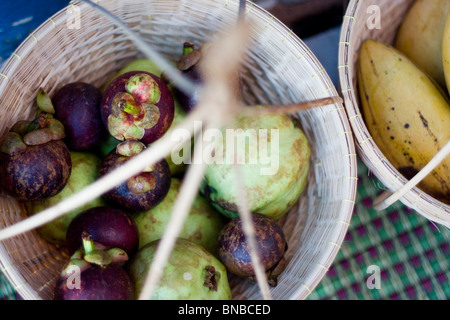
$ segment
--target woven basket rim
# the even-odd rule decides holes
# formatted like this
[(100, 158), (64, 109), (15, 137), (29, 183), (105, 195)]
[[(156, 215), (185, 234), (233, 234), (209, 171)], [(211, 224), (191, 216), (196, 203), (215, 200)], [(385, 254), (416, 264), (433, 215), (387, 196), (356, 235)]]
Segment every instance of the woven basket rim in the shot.
[[(338, 68), (339, 76), (340, 88), (344, 103), (356, 141), (355, 145), (364, 163), (391, 192), (397, 191), (390, 185), (394, 182), (402, 185), (406, 184), (408, 180), (402, 176), (398, 170), (390, 163), (373, 140), (361, 115), (361, 111), (358, 104), (359, 100), (357, 88), (352, 87), (352, 66)], [(436, 199), (422, 191), (418, 187), (414, 187), (400, 199), (403, 204), (413, 209), (426, 218), (450, 228), (450, 206)], [(351, 48), (352, 44), (350, 40), (354, 31), (354, 24), (361, 6), (362, 1), (358, 0), (351, 0), (347, 8), (343, 22), (340, 37), (338, 62), (340, 66), (346, 66), (351, 59)]]
[[(72, 1), (69, 5), (56, 13), (44, 22), (37, 28), (19, 45), (15, 51), (5, 62), (0, 71), (0, 96), (3, 95), (6, 85), (20, 64), (40, 41), (51, 33), (58, 26), (66, 23), (66, 14), (67, 8), (71, 5), (76, 5), (81, 7), (83, 11), (92, 9), (86, 3), (78, 1)], [(352, 216), (357, 190), (357, 181), (352, 179), (347, 193), (349, 198), (345, 199), (347, 207), (341, 221), (335, 225), (332, 233), (335, 240), (329, 247), (321, 252), (320, 256), (325, 257), (323, 260), (329, 262), (325, 265), (317, 266), (312, 274), (308, 276), (305, 282), (297, 290), (293, 299), (305, 299), (314, 289), (320, 282), (327, 272), (339, 251), (341, 243), (343, 242)], [(259, 6), (247, 0), (247, 3), (249, 8), (247, 14), (251, 12), (266, 17), (268, 22), (274, 25), (287, 35), (285, 40), (291, 43), (297, 48), (302, 48), (306, 52), (305, 57), (317, 67), (317, 75), (328, 88), (328, 94), (338, 96), (338, 92), (322, 65), (315, 55), (309, 49), (304, 42), (300, 39), (278, 19)], [(343, 103), (338, 103), (335, 107), (337, 113), (345, 134), (342, 142), (348, 150), (349, 169), (351, 177), (357, 177), (357, 161), (354, 140), (347, 112)], [(12, 265), (9, 256), (4, 250), (0, 250), (0, 266), (19, 294), (26, 299), (39, 299), (39, 294), (23, 282), (19, 283), (16, 280), (20, 273), (16, 266)], [(238, 0), (232, 0), (230, 3), (236, 2)], [(0, 247), (4, 246), (0, 242)]]

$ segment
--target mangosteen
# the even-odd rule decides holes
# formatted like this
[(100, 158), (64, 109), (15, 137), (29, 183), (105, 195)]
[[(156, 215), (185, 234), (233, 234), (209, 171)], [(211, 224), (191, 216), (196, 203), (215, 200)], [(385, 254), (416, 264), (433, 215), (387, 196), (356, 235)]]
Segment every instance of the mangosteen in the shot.
[[(34, 201), (49, 198), (59, 193), (67, 183), (71, 172), (71, 162), (69, 150), (62, 140), (65, 136), (65, 130), (61, 122), (54, 118), (51, 113), (40, 111), (39, 115), (32, 121), (18, 121), (0, 140), (0, 186), (8, 194), (20, 201)], [(42, 103), (39, 98), (38, 104)]]
[(144, 71), (130, 71), (119, 76), (112, 81), (105, 90), (103, 96), (101, 104), (101, 112), (103, 123), (111, 135), (118, 140), (123, 141), (128, 139), (133, 140), (141, 140), (145, 145), (155, 141), (159, 138), (168, 130), (172, 123), (174, 116), (174, 102), (173, 97), (165, 82), (155, 75)]
[(82, 235), (85, 231), (90, 234), (93, 240), (109, 248), (119, 248), (125, 251), (130, 258), (137, 250), (139, 246), (139, 238), (138, 229), (133, 219), (125, 212), (119, 209), (105, 206), (99, 206), (90, 208), (78, 214), (70, 223), (67, 229), (66, 238), (66, 244), (71, 254), (82, 247)]
[[(148, 299), (159, 300), (231, 300), (231, 292), (227, 272), (223, 264), (209, 252), (199, 245), (189, 240), (178, 238), (171, 253), (168, 261), (157, 284), (152, 297), (148, 297)], [(138, 252), (128, 264), (128, 272), (135, 286), (135, 297), (139, 297), (148, 273), (151, 272), (150, 267), (154, 259), (160, 240), (156, 240), (149, 243), (138, 251)]]
[[(109, 190), (102, 196), (110, 203), (116, 205), (125, 210), (131, 212), (140, 212), (148, 210), (156, 206), (162, 201), (169, 191), (171, 179), (171, 174), (169, 166), (166, 160), (162, 160), (147, 168), (143, 171)], [(99, 176), (101, 177), (118, 168), (123, 164), (134, 156), (140, 153), (146, 147), (142, 142), (134, 140), (128, 140), (121, 143), (104, 158), (99, 171)]]
[(132, 300), (134, 296), (134, 286), (128, 274), (123, 268), (124, 263), (129, 259), (126, 252), (117, 248), (107, 249), (99, 243), (95, 244), (89, 234), (83, 233), (83, 248), (75, 252), (71, 257), (68, 263), (62, 271), (60, 277), (57, 282), (54, 292), (54, 300)]
[[(199, 63), (203, 56), (208, 53), (208, 47), (213, 44), (208, 43), (203, 45), (198, 49), (196, 49), (193, 43), (186, 41), (183, 45), (183, 54), (181, 58), (177, 63), (177, 67), (182, 73), (186, 77), (194, 83), (200, 86), (204, 84), (204, 77), (199, 67)], [(191, 93), (186, 93), (175, 86), (173, 91), (175, 99), (179, 102), (184, 111), (188, 112), (192, 110), (198, 102), (200, 95), (199, 89)], [(242, 86), (240, 74), (236, 73), (235, 77), (231, 81), (232, 88), (237, 98), (242, 94)], [(166, 80), (170, 83), (170, 78)]]
[[(266, 216), (259, 214), (252, 214), (252, 223), (255, 235), (259, 257), (262, 265), (268, 276), (268, 283), (273, 286), (277, 286), (277, 277), (284, 269), (285, 265), (284, 254), (287, 249), (287, 243), (283, 231), (276, 221)], [(250, 254), (250, 250), (243, 229), (241, 218), (237, 217), (228, 222), (220, 234), (218, 248), (219, 258), (229, 272), (239, 276), (248, 278), (255, 280), (255, 273)]]
[(90, 84), (82, 82), (74, 82), (65, 85), (57, 91), (52, 100), (55, 110), (55, 118), (62, 122), (66, 131), (66, 136), (65, 141), (69, 149), (75, 151), (90, 151), (99, 146), (102, 139), (106, 132), (105, 128), (102, 121), (100, 110), (100, 105), (102, 97), (100, 90)]

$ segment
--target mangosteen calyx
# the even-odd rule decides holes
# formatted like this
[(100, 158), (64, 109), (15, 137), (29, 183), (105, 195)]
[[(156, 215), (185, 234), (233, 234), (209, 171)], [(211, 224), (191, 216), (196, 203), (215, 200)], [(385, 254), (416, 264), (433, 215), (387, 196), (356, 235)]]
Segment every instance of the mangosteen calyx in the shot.
[(193, 44), (189, 42), (185, 42), (183, 46), (183, 55), (177, 64), (177, 68), (181, 71), (185, 71), (196, 65), (200, 60), (202, 56), (202, 54), (201, 49), (197, 50), (196, 51)]
[(116, 147), (116, 153), (123, 156), (128, 157), (130, 157), (138, 154), (143, 151), (146, 147), (147, 146), (143, 143), (137, 140), (126, 140), (123, 142), (119, 143)]
[(61, 122), (54, 118), (50, 113), (42, 112), (34, 121), (18, 121), (0, 140), (0, 151), (11, 156), (19, 154), (26, 150), (27, 146), (41, 145), (50, 141), (63, 139), (65, 135), (64, 127)]
[(107, 121), (108, 129), (112, 136), (121, 141), (128, 139), (141, 140), (144, 136), (145, 130), (153, 128), (158, 122), (161, 116), (160, 109), (155, 105), (161, 100), (161, 91), (157, 82), (149, 74), (143, 73), (138, 73), (129, 78), (125, 86), (125, 92), (118, 92), (114, 97), (111, 106), (111, 113), (108, 117)]
[[(147, 192), (153, 190), (156, 186), (156, 180), (154, 176), (150, 173), (155, 170), (155, 166), (151, 165), (146, 167), (142, 172), (137, 175), (130, 178), (126, 181), (126, 185), (128, 190), (135, 195)], [(146, 145), (141, 142), (137, 140), (125, 140), (124, 142), (120, 143), (116, 146), (116, 153), (122, 157), (121, 161), (125, 162), (132, 157), (137, 155), (145, 149)]]
[(206, 286), (209, 290), (216, 291), (218, 290), (218, 281), (220, 277), (220, 273), (215, 270), (214, 266), (207, 266), (205, 269), (204, 286)]
[(22, 153), (27, 149), (27, 145), (24, 143), (22, 138), (18, 133), (14, 132), (8, 132), (1, 138), (0, 143), (0, 151), (10, 156), (14, 156)]
[(94, 242), (92, 236), (84, 232), (82, 236), (83, 247), (72, 255), (68, 263), (61, 273), (61, 278), (68, 278), (73, 272), (74, 268), (78, 268), (81, 273), (91, 267), (97, 266), (98, 267), (105, 268), (111, 265), (123, 265), (128, 259), (128, 255), (124, 250), (117, 248), (113, 248), (109, 249), (102, 244)]

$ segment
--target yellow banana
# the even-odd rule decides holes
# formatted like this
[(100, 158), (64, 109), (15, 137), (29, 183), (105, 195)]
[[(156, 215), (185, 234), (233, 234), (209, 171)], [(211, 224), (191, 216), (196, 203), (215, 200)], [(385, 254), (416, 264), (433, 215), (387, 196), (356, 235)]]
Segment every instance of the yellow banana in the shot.
[(450, 11), (447, 16), (446, 23), (444, 28), (442, 44), (442, 55), (443, 67), (448, 91), (450, 94)]
[[(375, 142), (393, 166), (409, 179), (425, 166), (450, 138), (450, 106), (446, 98), (432, 80), (403, 54), (394, 48), (379, 42), (367, 39), (361, 46), (358, 61), (358, 80), (359, 90), (365, 122)], [(448, 157), (426, 177), (419, 186), (425, 192), (446, 203), (450, 203), (450, 157)]]
[(436, 81), (442, 88), (446, 88), (445, 79), (442, 62), (442, 38), (447, 15), (450, 9), (450, 0), (416, 0), (411, 7), (405, 16), (400, 26), (395, 43), (395, 47), (402, 52), (413, 62)]

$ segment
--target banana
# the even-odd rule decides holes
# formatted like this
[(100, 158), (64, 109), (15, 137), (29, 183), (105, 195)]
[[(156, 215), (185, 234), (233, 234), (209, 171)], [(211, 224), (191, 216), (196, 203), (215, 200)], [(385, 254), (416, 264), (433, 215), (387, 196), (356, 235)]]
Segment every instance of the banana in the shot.
[(450, 0), (416, 0), (411, 7), (405, 16), (401, 24), (396, 38), (395, 47), (403, 53), (420, 68), (435, 80), (441, 87), (445, 89), (446, 85), (442, 61), (442, 41), (447, 15), (450, 9)]
[(444, 28), (442, 44), (442, 56), (443, 66), (445, 77), (447, 87), (449, 94), (450, 92), (450, 11), (447, 16), (446, 23)]
[[(361, 99), (364, 119), (368, 129), (377, 145), (386, 157), (399, 172), (409, 179), (425, 166), (431, 159), (450, 139), (450, 106), (446, 97), (434, 82), (402, 53), (391, 46), (372, 40), (366, 40), (361, 46), (357, 66), (359, 94)], [(445, 203), (450, 203), (450, 157), (448, 157), (417, 186), (423, 191)]]

